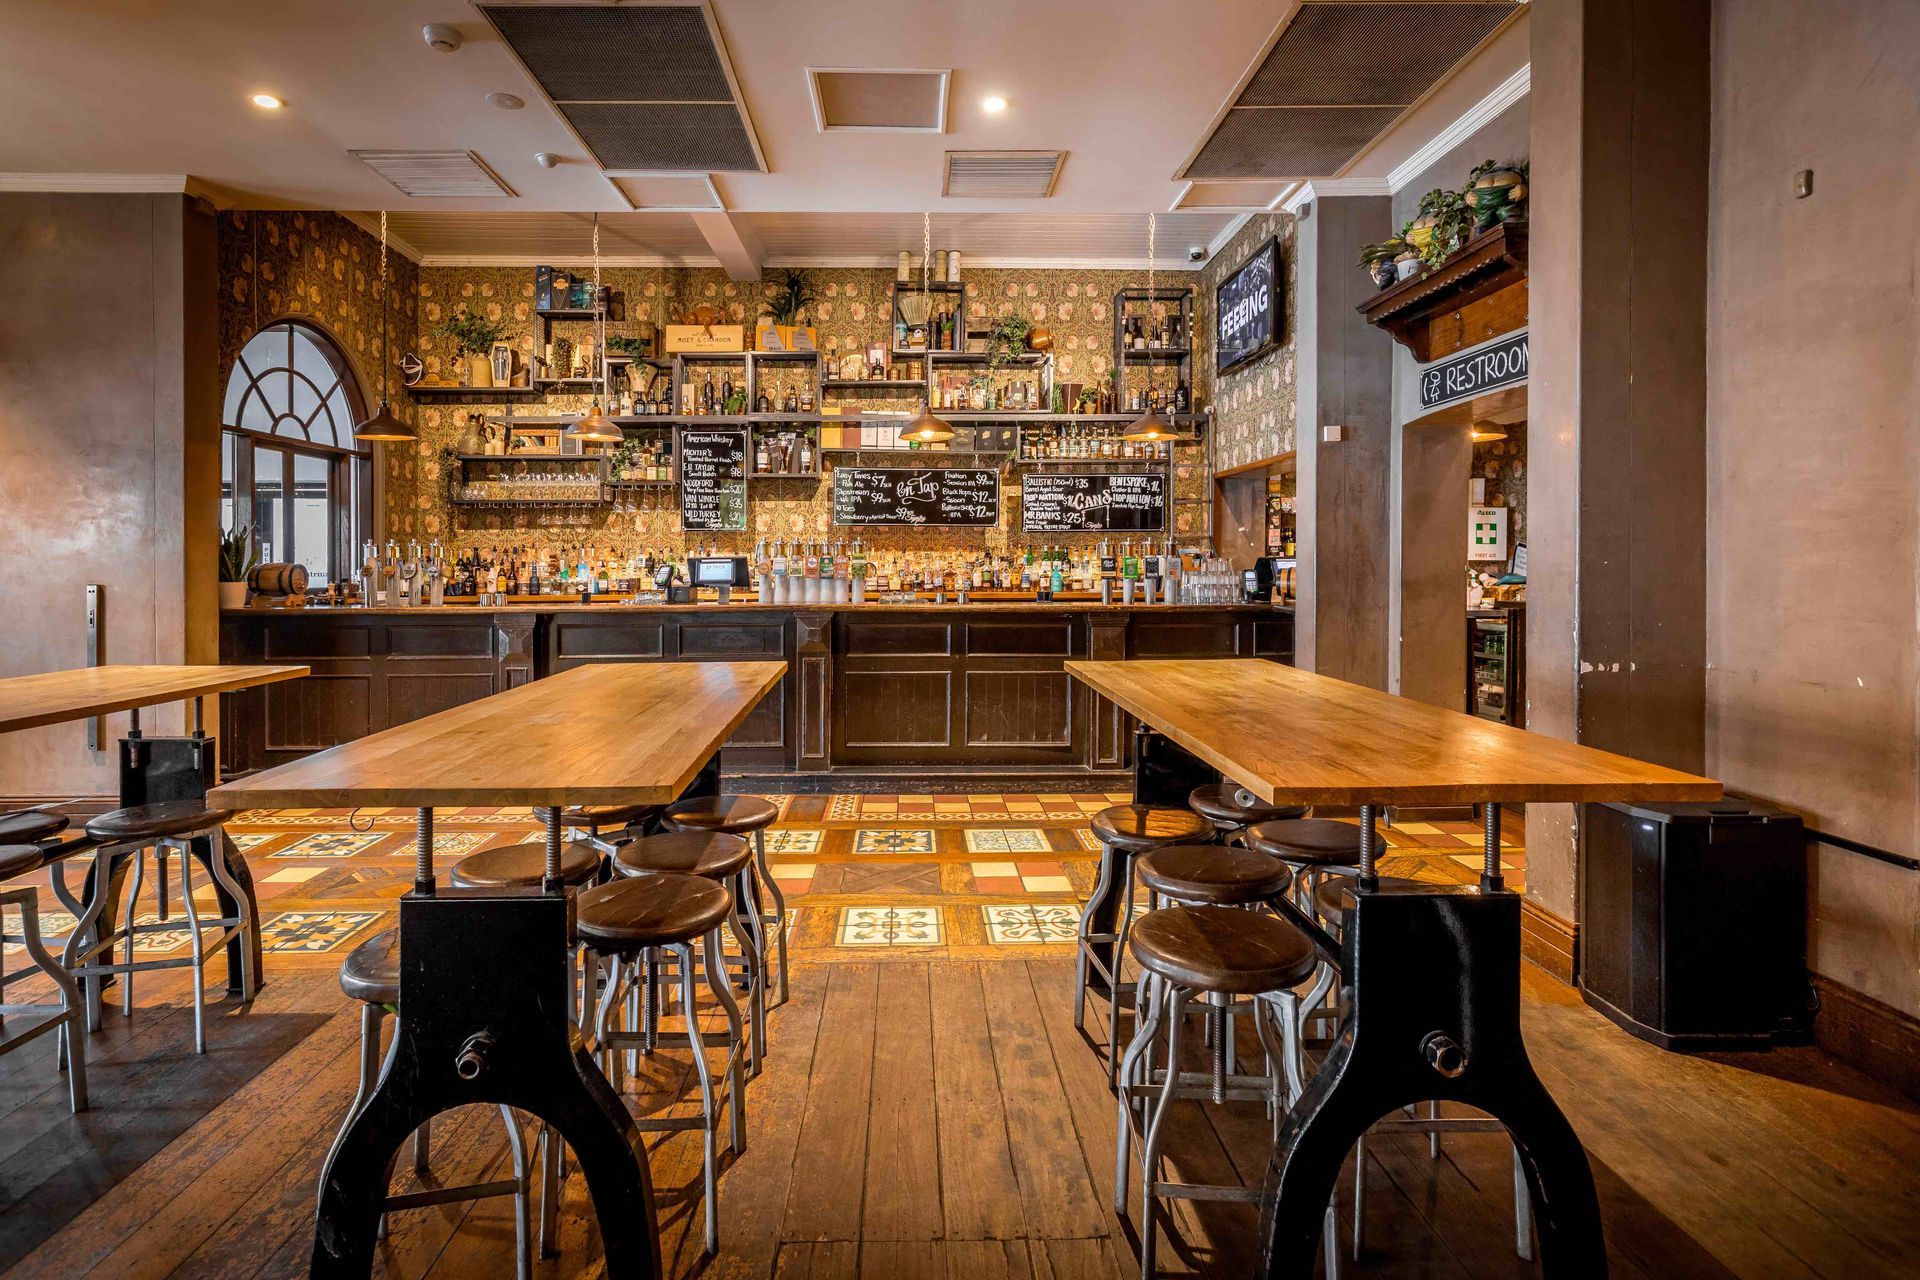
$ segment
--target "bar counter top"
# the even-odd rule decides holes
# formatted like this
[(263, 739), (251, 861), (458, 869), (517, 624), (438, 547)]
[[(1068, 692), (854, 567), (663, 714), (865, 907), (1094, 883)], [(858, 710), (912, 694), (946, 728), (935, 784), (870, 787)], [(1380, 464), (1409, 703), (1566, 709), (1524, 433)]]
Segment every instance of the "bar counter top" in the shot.
[(1259, 609), (1292, 612), (1292, 604), (1231, 604), (1101, 603), (1097, 598), (1042, 601), (1023, 599), (974, 599), (964, 603), (956, 601), (771, 603), (751, 601), (679, 603), (630, 603), (610, 599), (584, 604), (576, 600), (515, 598), (505, 605), (491, 605), (463, 602), (431, 606), (309, 605), (297, 608), (244, 607), (221, 610), (228, 617), (496, 615), (501, 614), (611, 614), (773, 611), (800, 613), (825, 613), (887, 610), (926, 613), (946, 611), (1140, 613), (1225, 613)]

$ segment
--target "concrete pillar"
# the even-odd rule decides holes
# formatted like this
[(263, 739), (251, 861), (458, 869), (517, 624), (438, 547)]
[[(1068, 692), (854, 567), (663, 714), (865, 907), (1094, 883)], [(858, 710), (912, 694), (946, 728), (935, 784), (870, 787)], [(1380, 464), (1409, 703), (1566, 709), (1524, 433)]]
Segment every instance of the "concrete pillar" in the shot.
[[(1677, 767), (1698, 771), (1704, 756), (1705, 591), (1705, 313), (1710, 16), (1708, 0), (1652, 4), (1621, 0), (1536, 0), (1532, 7), (1531, 340), (1529, 462), (1528, 728)], [(1528, 895), (1557, 915), (1573, 918), (1579, 833), (1569, 806), (1535, 805), (1527, 809)]]
[[(1377, 688), (1387, 688), (1388, 459), (1391, 424), (1391, 338), (1361, 318), (1356, 309), (1374, 287), (1357, 265), (1360, 247), (1391, 235), (1389, 196), (1316, 196), (1297, 224), (1297, 547), (1296, 663), (1302, 668)], [(1326, 426), (1339, 426), (1343, 439), (1330, 444), (1322, 437)]]

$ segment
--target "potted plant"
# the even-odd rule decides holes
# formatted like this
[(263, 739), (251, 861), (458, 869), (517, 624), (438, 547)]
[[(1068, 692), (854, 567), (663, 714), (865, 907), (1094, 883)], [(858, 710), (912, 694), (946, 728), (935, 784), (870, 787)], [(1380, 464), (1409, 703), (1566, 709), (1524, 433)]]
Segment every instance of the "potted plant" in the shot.
[(769, 315), (780, 330), (780, 350), (795, 350), (795, 335), (803, 311), (816, 300), (808, 287), (804, 274), (798, 269), (789, 267), (784, 272), (780, 282), (769, 297), (763, 301), (763, 314)]
[(511, 327), (505, 319), (491, 320), (463, 307), (433, 329), (434, 336), (452, 342), (457, 356), (465, 358), (469, 372), (468, 385), (478, 388), (493, 387), (491, 361), (492, 347), (507, 335)]
[(1474, 214), (1462, 193), (1437, 187), (1422, 197), (1415, 217), (1403, 229), (1401, 237), (1416, 253), (1420, 263), (1430, 270), (1438, 267), (1472, 234)]
[(1499, 164), (1489, 159), (1474, 168), (1469, 175), (1469, 185), (1463, 193), (1476, 215), (1475, 232), (1486, 231), (1499, 222), (1524, 220), (1530, 162)]
[(1030, 321), (1016, 313), (1001, 318), (988, 332), (987, 367), (990, 372), (1003, 366), (1015, 356), (1025, 352), (1031, 329)]
[(246, 605), (250, 573), (258, 565), (258, 557), (252, 541), (252, 526), (243, 524), (221, 534), (218, 568), (219, 580), (219, 607), (223, 609), (241, 608)]
[(1359, 264), (1367, 269), (1377, 287), (1383, 289), (1396, 282), (1399, 277), (1395, 260), (1409, 252), (1409, 245), (1397, 235), (1384, 241), (1364, 246), (1360, 254)]

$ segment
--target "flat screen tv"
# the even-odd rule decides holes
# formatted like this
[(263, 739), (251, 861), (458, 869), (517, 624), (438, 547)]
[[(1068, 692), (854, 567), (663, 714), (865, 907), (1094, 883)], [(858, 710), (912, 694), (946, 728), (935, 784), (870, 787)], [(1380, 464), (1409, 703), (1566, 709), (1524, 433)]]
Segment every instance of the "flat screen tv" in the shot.
[(1279, 345), (1282, 308), (1279, 242), (1276, 236), (1260, 247), (1216, 289), (1215, 327), (1216, 369), (1221, 374), (1255, 360)]

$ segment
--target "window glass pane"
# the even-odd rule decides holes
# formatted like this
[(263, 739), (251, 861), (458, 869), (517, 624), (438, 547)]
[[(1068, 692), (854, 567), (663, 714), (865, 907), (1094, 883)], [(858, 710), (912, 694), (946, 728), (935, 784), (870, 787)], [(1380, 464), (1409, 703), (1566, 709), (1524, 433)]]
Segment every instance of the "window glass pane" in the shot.
[(286, 543), (283, 533), (285, 504), (284, 481), (284, 453), (280, 450), (255, 445), (253, 461), (255, 475), (254, 490), (255, 530), (262, 564), (280, 562), (285, 559)]
[(231, 532), (234, 526), (234, 494), (235, 452), (238, 447), (238, 437), (231, 433), (223, 433), (221, 447), (221, 475), (220, 524), (223, 532)]
[(312, 438), (317, 442), (330, 444), (349, 449), (358, 447), (351, 437), (353, 415), (344, 388), (336, 384), (327, 398), (326, 407), (311, 429)]
[(242, 428), (263, 433), (271, 433), (273, 426), (273, 414), (256, 386), (246, 395), (239, 420), (232, 424)]
[(295, 370), (321, 387), (329, 386), (335, 376), (331, 361), (311, 335), (297, 327), (289, 326), (292, 330), (292, 365)]
[(330, 463), (325, 459), (314, 455), (294, 454), (293, 538), (292, 551), (296, 560), (307, 568), (310, 581), (319, 586), (331, 581)]
[(283, 419), (278, 427), (278, 433), (303, 438), (308, 438), (304, 425), (320, 406), (321, 398), (313, 383), (309, 382), (305, 377), (295, 376), (291, 382), (291, 397), (288, 409), (296, 422)]
[(223, 424), (231, 426), (239, 425), (238, 416), (250, 379), (243, 359), (237, 362), (230, 374), (226, 389), (222, 420)]

